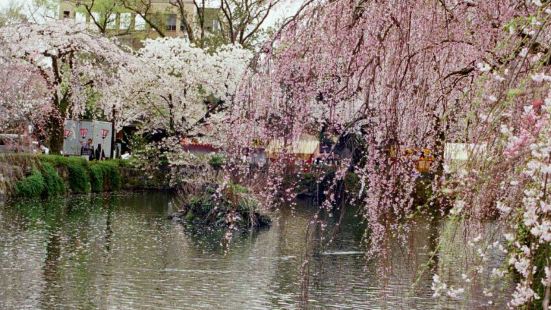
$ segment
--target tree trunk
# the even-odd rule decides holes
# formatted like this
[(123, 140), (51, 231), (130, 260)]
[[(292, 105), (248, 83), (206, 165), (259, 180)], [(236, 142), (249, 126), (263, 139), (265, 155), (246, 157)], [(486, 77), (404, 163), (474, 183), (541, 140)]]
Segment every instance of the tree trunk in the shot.
[(47, 126), (47, 130), (49, 137), (49, 143), (50, 153), (55, 154), (60, 154), (63, 149), (64, 137), (64, 121), (66, 117), (67, 113), (67, 109), (69, 93), (68, 91), (59, 101), (57, 93), (53, 99), (55, 108), (51, 111), (48, 117)]
[(544, 310), (548, 310), (549, 308), (550, 299), (551, 297), (550, 286), (546, 286), (545, 289), (544, 298), (542, 304), (542, 309)]
[(55, 154), (60, 154), (63, 148), (64, 138), (64, 120), (53, 112), (48, 119), (48, 125), (49, 143), (50, 153)]

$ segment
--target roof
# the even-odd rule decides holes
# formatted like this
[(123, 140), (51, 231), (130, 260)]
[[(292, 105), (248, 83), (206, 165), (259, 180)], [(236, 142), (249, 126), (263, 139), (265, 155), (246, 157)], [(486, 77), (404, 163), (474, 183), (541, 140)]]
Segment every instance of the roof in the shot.
[(310, 156), (319, 153), (319, 149), (320, 145), (318, 138), (311, 135), (303, 134), (298, 140), (293, 142), (292, 145), (285, 148), (284, 143), (282, 138), (270, 141), (270, 142), (266, 148), (266, 152), (270, 158), (276, 157), (280, 153), (285, 149), (287, 153), (299, 156)]
[(445, 146), (444, 157), (446, 161), (465, 161), (469, 159), (469, 156), (474, 155), (479, 156), (485, 153), (486, 149), (486, 143), (478, 144), (454, 143), (446, 143)]
[(195, 152), (205, 152), (209, 153), (211, 152), (215, 152), (219, 151), (219, 149), (210, 144), (184, 144), (183, 147), (184, 151)]

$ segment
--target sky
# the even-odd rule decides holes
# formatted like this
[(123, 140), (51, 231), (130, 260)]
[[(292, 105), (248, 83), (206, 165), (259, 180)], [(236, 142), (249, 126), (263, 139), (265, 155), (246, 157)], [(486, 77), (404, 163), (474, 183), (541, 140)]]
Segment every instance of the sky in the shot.
[[(299, 9), (300, 5), (304, 0), (285, 0), (268, 18), (266, 22), (265, 26), (271, 26), (275, 24), (279, 20), (283, 18), (291, 16)], [(32, 4), (32, 0), (0, 0), (0, 10), (10, 6), (10, 3), (21, 4), (28, 8)]]

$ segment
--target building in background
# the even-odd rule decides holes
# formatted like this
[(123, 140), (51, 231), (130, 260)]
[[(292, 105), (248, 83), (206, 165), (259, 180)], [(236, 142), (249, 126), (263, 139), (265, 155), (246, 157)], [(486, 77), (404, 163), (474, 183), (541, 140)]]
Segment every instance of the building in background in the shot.
[[(116, 36), (124, 43), (136, 48), (141, 46), (140, 42), (147, 38), (156, 38), (161, 36), (170, 37), (187, 37), (187, 32), (183, 19), (187, 20), (190, 25), (199, 26), (200, 21), (193, 0), (142, 0), (138, 1), (130, 0), (59, 0), (59, 19), (73, 19), (77, 22), (87, 24), (92, 27), (107, 35)], [(220, 30), (219, 8), (204, 8), (202, 13), (204, 30), (211, 33)]]

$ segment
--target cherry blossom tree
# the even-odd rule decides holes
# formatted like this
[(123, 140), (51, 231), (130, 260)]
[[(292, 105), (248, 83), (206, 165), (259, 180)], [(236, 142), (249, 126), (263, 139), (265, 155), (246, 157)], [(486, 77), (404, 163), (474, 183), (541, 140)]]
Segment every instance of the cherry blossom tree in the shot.
[[(502, 27), (516, 11), (514, 6), (507, 1), (502, 1), (473, 5), (468, 2), (454, 3), (375, 3), (363, 1), (333, 1), (328, 3), (307, 2), (298, 15), (288, 23), (265, 48), (258, 67), (249, 77), (248, 85), (241, 94), (244, 104), (254, 108), (236, 110), (239, 116), (247, 115), (242, 123), (238, 117), (235, 122), (244, 127), (243, 133), (253, 133), (261, 138), (282, 136), (294, 141), (303, 131), (319, 132), (324, 127), (338, 135), (353, 132), (360, 133), (368, 147), (365, 164), (357, 169), (364, 172), (364, 182), (370, 186), (365, 203), (369, 206), (366, 215), (376, 230), (385, 213), (379, 215), (379, 210), (391, 211), (397, 215), (410, 208), (413, 185), (412, 170), (413, 160), (404, 160), (394, 156), (402, 153), (404, 148), (432, 148), (441, 155), (444, 141), (455, 138), (452, 129), (453, 119), (465, 112), (457, 103), (469, 89), (473, 80), (477, 76), (476, 63), (487, 57), (498, 60), (500, 56), (488, 53), (495, 48)], [(244, 136), (239, 132), (245, 142), (254, 138), (251, 134)], [(277, 118), (281, 127), (269, 126)]]
[(0, 132), (17, 126), (30, 124), (33, 118), (42, 111), (42, 107), (49, 103), (47, 95), (47, 86), (39, 74), (33, 67), (4, 59), (0, 59)]
[[(500, 47), (510, 52), (509, 57), (500, 63), (479, 63), (477, 67), (482, 75), (474, 92), (469, 109), (474, 112), (467, 117), (467, 122), (471, 124), (467, 136), (467, 142), (480, 146), (470, 149), (466, 163), (449, 170), (452, 176), (442, 190), (453, 194), (454, 204), (450, 211), (451, 217), (464, 217), (470, 222), (497, 217), (499, 221), (489, 245), (479, 247), (478, 251), (482, 261), (498, 248), (508, 257), (503, 265), (490, 271), (491, 277), (498, 281), (509, 273), (515, 274), (517, 279), (512, 296), (508, 304), (510, 308), (537, 306), (547, 310), (551, 299), (551, 230), (549, 181), (551, 148), (550, 140), (551, 86), (551, 52), (549, 42), (551, 35), (550, 19), (551, 9), (537, 0), (529, 4), (530, 13), (513, 17), (505, 28), (509, 35), (500, 42)], [(479, 273), (484, 272), (482, 265), (476, 265), (471, 268)]]
[(153, 40), (145, 40), (143, 48), (137, 52), (138, 63), (125, 69), (121, 84), (111, 86), (111, 100), (117, 100), (120, 125), (138, 122), (146, 129), (165, 129), (171, 136), (190, 137), (198, 137), (216, 139), (224, 129), (222, 121), (226, 110), (232, 106), (237, 88), (252, 56), (251, 52), (236, 46), (222, 46), (217, 52), (210, 54), (204, 50), (189, 44), (187, 40), (175, 38), (161, 38)]
[(65, 21), (56, 21), (43, 24), (24, 23), (0, 28), (0, 45), (8, 58), (15, 59), (28, 66), (32, 66), (40, 75), (45, 82), (49, 91), (50, 103), (53, 108), (50, 112), (48, 124), (49, 136), (49, 146), (53, 152), (60, 152), (63, 141), (63, 120), (68, 117), (75, 117), (83, 113), (87, 101), (91, 92), (99, 92), (118, 79), (117, 69), (128, 61), (128, 55), (110, 40), (99, 35), (86, 30), (85, 26)]
[[(417, 156), (403, 156), (405, 149), (431, 149), (436, 162), (432, 165), (434, 197), (429, 202), (432, 206), (444, 193), (445, 185), (459, 179), (445, 179), (444, 146), (450, 142), (485, 143), (497, 148), (495, 136), (482, 134), (482, 130), (496, 129), (485, 123), (487, 116), (505, 112), (494, 103), (511, 104), (509, 96), (514, 93), (519, 77), (526, 77), (530, 70), (523, 70), (518, 58), (539, 53), (544, 65), (548, 66), (549, 41), (547, 8), (539, 1), (457, 1), (385, 2), (340, 0), (334, 1), (306, 1), (297, 15), (287, 21), (271, 41), (264, 46), (240, 93), (240, 105), (233, 110), (231, 121), (237, 130), (230, 140), (235, 143), (235, 153), (244, 145), (252, 145), (252, 141), (284, 138), (289, 147), (305, 132), (314, 133), (326, 132), (341, 138), (350, 134), (360, 136), (367, 149), (358, 160), (342, 161), (336, 179), (344, 177), (346, 171), (353, 171), (360, 176), (363, 189), (363, 215), (369, 226), (370, 250), (373, 255), (384, 255), (391, 232), (398, 232), (405, 227), (399, 224), (414, 207), (414, 193), (417, 177), (414, 167)], [(470, 185), (458, 190), (470, 197), (466, 203), (457, 203), (458, 209), (466, 205), (481, 206), (473, 215), (480, 219), (498, 193), (493, 185), (502, 177), (488, 180), (487, 176), (509, 176), (511, 166), (496, 166), (496, 170), (480, 174), (480, 179), (489, 183), (475, 191)], [(540, 134), (540, 130), (521, 133), (520, 124), (528, 123), (540, 129), (544, 126), (529, 114), (521, 118), (517, 117), (515, 130), (511, 145), (528, 143), (527, 136)], [(514, 72), (515, 79), (509, 81), (497, 68)], [(322, 205), (325, 209), (334, 207), (334, 195), (327, 195), (329, 199)], [(509, 111), (510, 117), (520, 116), (523, 110), (517, 106)], [(274, 171), (271, 183), (281, 183), (282, 177)], [(485, 85), (486, 80), (501, 82), (496, 85)], [(537, 184), (547, 177), (532, 180)], [(527, 286), (523, 285), (518, 292), (525, 292)], [(535, 230), (539, 233), (543, 229), (541, 225)], [(274, 193), (262, 193), (272, 198)], [(537, 209), (538, 214), (548, 212)]]

